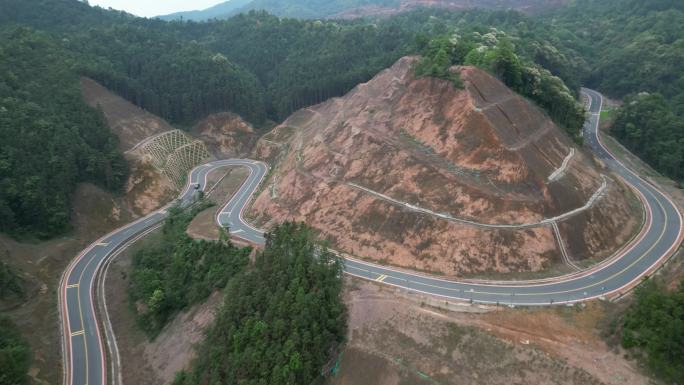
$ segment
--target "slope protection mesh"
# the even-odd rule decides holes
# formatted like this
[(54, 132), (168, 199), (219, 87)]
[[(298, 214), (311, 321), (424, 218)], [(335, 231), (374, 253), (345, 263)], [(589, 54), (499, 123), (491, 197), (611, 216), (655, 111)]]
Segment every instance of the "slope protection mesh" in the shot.
[(193, 139), (183, 131), (179, 130), (172, 130), (160, 134), (148, 139), (141, 147), (141, 151), (149, 157), (153, 165), (165, 175), (180, 189), (185, 185), (188, 172), (195, 167), (208, 159), (210, 155), (204, 143), (198, 140)]

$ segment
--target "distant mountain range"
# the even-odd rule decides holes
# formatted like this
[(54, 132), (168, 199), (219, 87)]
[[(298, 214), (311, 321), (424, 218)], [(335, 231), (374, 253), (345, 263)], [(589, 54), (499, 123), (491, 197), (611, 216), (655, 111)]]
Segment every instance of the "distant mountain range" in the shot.
[(179, 12), (161, 16), (158, 16), (159, 19), (168, 20), (176, 20), (180, 19), (187, 20), (201, 21), (218, 18), (219, 19), (229, 17), (240, 12), (240, 10), (248, 6), (254, 0), (230, 0), (203, 10)]
[(422, 7), (439, 7), (454, 10), (460, 10), (480, 8), (487, 9), (513, 9), (528, 13), (534, 13), (554, 8), (570, 2), (570, 0), (230, 0), (204, 10), (174, 13), (157, 17), (164, 20), (184, 20), (203, 21), (211, 19), (225, 19), (242, 12), (247, 12), (251, 10), (265, 10), (277, 16), (310, 19), (337, 18), (348, 18), (386, 16)]

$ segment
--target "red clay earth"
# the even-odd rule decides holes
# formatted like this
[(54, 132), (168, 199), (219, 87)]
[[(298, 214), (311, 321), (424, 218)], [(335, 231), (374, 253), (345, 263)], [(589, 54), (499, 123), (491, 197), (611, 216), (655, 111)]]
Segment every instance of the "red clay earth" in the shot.
[[(572, 227), (560, 223), (563, 238), (572, 242), (572, 258), (607, 257), (631, 237), (640, 225), (640, 211), (631, 192), (591, 155), (578, 148), (541, 110), (513, 92), (484, 71), (469, 67), (458, 68), (466, 89), (458, 89), (449, 81), (429, 78), (415, 79), (412, 68), (417, 58), (407, 57), (342, 97), (297, 112), (258, 142), (253, 157), (269, 161), (274, 170), (248, 215), (259, 225), (267, 227), (287, 219), (304, 221), (315, 227), (339, 249), (359, 257), (403, 267), (441, 273), (452, 276), (488, 272), (537, 272), (548, 268), (562, 259), (551, 227), (510, 230), (487, 229), (449, 222), (434, 216), (413, 212), (349, 185), (353, 183), (403, 202), (476, 222), (501, 224), (534, 222), (559, 215), (584, 205), (602, 184), (601, 174), (607, 174), (608, 187), (602, 198), (581, 216), (571, 218)], [(553, 183), (547, 180), (561, 165), (574, 147), (575, 153), (562, 177)]]

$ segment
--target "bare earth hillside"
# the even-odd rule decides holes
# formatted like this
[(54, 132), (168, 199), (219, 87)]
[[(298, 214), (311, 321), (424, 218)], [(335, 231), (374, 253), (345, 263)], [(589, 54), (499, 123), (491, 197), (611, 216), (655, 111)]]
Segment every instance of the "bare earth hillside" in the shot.
[(134, 105), (115, 94), (93, 80), (88, 78), (81, 78), (81, 89), (84, 98), (89, 105), (96, 108), (100, 106), (111, 129), (117, 136), (120, 142), (120, 148), (123, 152), (129, 150), (137, 144), (150, 136), (174, 129), (166, 121)]
[(233, 113), (227, 112), (210, 115), (194, 126), (192, 131), (193, 135), (204, 142), (215, 156), (222, 158), (241, 157), (249, 154), (256, 143), (258, 137), (253, 127), (239, 116)]
[[(558, 223), (564, 243), (572, 240), (571, 258), (607, 257), (632, 236), (641, 222), (630, 192), (582, 149), (576, 148), (569, 138), (540, 110), (483, 71), (469, 67), (459, 68), (466, 89), (458, 89), (450, 82), (432, 78), (414, 79), (412, 68), (416, 58), (404, 58), (367, 83), (358, 86), (347, 95), (298, 112), (259, 141), (254, 156), (270, 162), (275, 168), (264, 190), (257, 198), (249, 216), (265, 226), (287, 219), (303, 220), (320, 230), (338, 248), (356, 256), (410, 268), (456, 275), (486, 272), (539, 271), (562, 259), (559, 244), (551, 225), (542, 221), (560, 216)], [(579, 215), (568, 215), (585, 208)], [(518, 225), (506, 229), (499, 225)]]

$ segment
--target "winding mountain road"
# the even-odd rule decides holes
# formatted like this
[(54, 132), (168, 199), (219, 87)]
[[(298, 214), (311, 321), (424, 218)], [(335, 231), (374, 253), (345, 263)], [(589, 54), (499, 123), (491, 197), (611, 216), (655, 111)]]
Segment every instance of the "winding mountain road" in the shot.
[[(349, 258), (344, 260), (344, 269), (347, 274), (418, 292), (450, 299), (492, 304), (523, 305), (542, 305), (574, 303), (627, 291), (674, 253), (682, 241), (682, 215), (670, 199), (657, 188), (639, 177), (614, 158), (602, 143), (598, 135), (599, 116), (602, 106), (602, 95), (590, 90), (582, 90), (590, 99), (589, 118), (585, 126), (585, 140), (598, 157), (635, 189), (643, 198), (647, 219), (641, 234), (629, 245), (608, 261), (581, 272), (548, 280), (480, 283), (451, 281), (377, 265)], [(102, 334), (106, 334), (111, 347), (114, 337), (105, 315), (105, 333), (101, 333), (98, 321), (95, 290), (99, 272), (104, 264), (134, 240), (145, 235), (160, 224), (167, 215), (168, 206), (101, 238), (77, 256), (64, 273), (59, 292), (63, 326), (65, 383), (75, 385), (107, 385), (107, 358)], [(264, 244), (263, 233), (247, 224), (241, 214), (269, 170), (264, 163), (249, 160), (233, 159), (212, 162), (198, 167), (190, 173), (189, 184), (178, 200), (183, 206), (192, 202), (196, 183), (202, 191), (206, 186), (207, 175), (218, 167), (239, 166), (248, 168), (250, 173), (245, 182), (218, 214), (216, 219), (221, 225), (229, 227), (232, 235), (255, 244)], [(120, 370), (113, 364), (113, 373)], [(120, 384), (115, 375), (113, 383)]]
[[(64, 273), (60, 286), (60, 304), (62, 315), (65, 384), (82, 385), (107, 385), (107, 379), (105, 347), (98, 321), (100, 315), (97, 309), (94, 289), (100, 269), (110, 256), (115, 255), (131, 241), (159, 225), (168, 215), (169, 205), (115, 231), (101, 238), (91, 245), (75, 258)], [(225, 226), (230, 225), (230, 233), (254, 244), (264, 244), (263, 233), (250, 226), (242, 220), (242, 212), (268, 171), (268, 166), (261, 162), (237, 159), (210, 162), (196, 168), (190, 173), (188, 186), (175, 203), (186, 206), (193, 202), (196, 192), (206, 187), (208, 174), (217, 168), (229, 166), (239, 166), (248, 168), (250, 173), (246, 180), (230, 201), (222, 209), (217, 221)], [(199, 189), (194, 188), (198, 183)]]

